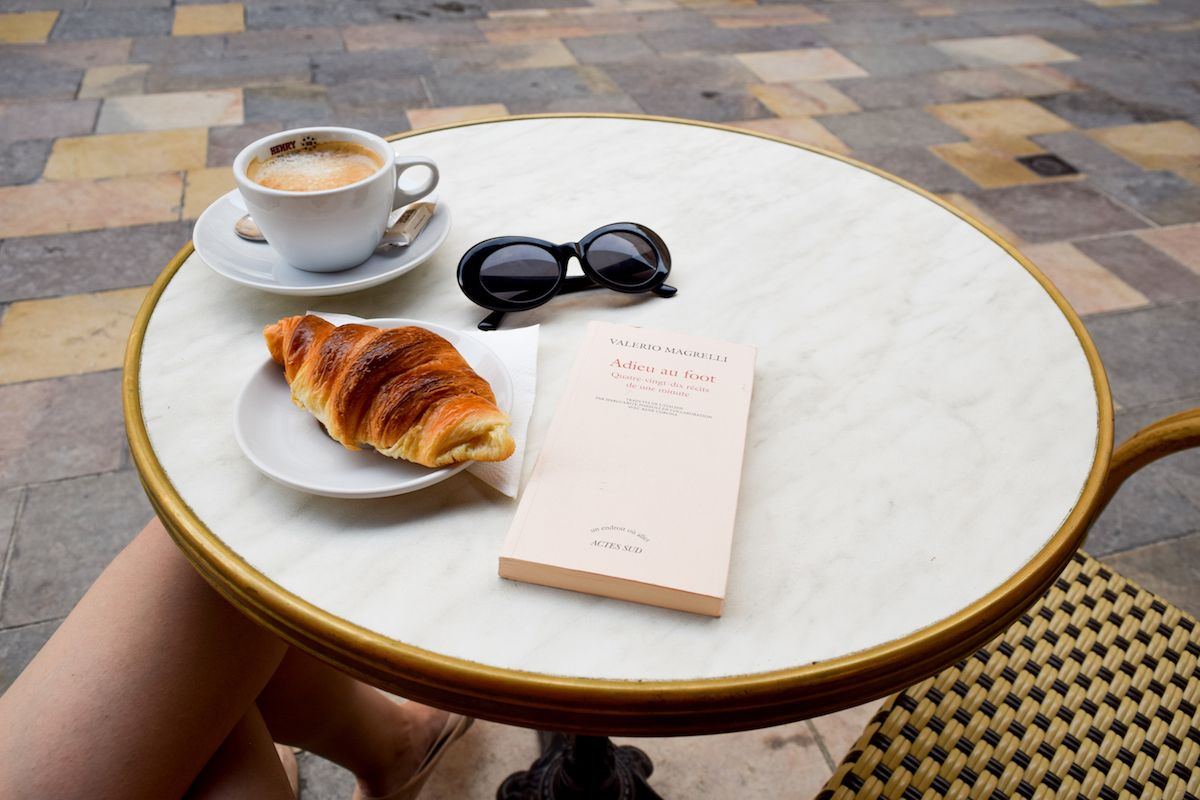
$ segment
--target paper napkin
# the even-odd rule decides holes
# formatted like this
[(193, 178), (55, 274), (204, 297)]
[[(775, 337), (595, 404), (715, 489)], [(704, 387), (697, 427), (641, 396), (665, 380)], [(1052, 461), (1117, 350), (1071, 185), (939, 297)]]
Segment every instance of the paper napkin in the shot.
[[(518, 493), (526, 447), (527, 432), (535, 398), (539, 325), (507, 330), (486, 332), (472, 329), (460, 331), (463, 335), (478, 340), (491, 349), (507, 367), (513, 381), (513, 402), (508, 412), (512, 422), (510, 431), (516, 443), (514, 454), (502, 462), (476, 462), (466, 470), (480, 480), (513, 499)], [(309, 311), (305, 313), (320, 317), (336, 325), (362, 322), (362, 318), (350, 315), (317, 311)]]

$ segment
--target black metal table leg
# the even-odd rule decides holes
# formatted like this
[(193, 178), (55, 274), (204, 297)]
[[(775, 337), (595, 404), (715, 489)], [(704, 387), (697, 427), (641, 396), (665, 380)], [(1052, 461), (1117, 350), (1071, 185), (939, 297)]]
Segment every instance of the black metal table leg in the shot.
[(629, 746), (616, 747), (607, 737), (570, 735), (539, 732), (543, 753), (528, 770), (511, 774), (497, 790), (497, 800), (663, 800), (646, 782), (654, 767), (649, 758), (640, 748)]

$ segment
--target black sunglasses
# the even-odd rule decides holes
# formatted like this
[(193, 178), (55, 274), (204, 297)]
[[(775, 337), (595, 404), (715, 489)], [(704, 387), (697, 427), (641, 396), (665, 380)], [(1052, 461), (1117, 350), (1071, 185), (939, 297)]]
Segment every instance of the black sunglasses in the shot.
[[(496, 330), (506, 312), (528, 310), (544, 304), (555, 295), (605, 287), (623, 293), (652, 292), (661, 297), (673, 297), (678, 290), (664, 283), (670, 271), (670, 255), (665, 243), (654, 231), (640, 224), (624, 222), (607, 225), (590, 232), (578, 242), (558, 244), (530, 237), (509, 236), (488, 239), (470, 248), (459, 261), (457, 276), (460, 288), (474, 303), (493, 312), (477, 325), (482, 330)], [(566, 277), (570, 257), (577, 257), (585, 274), (581, 276)]]

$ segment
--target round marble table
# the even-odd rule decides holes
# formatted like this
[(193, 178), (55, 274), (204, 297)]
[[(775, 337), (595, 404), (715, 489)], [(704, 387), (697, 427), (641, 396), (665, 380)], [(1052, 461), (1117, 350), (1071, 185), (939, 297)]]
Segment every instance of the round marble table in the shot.
[[(274, 296), (225, 281), (185, 247), (157, 281), (134, 325), (125, 370), (126, 420), (134, 458), (157, 511), (196, 567), (237, 606), (293, 643), (375, 684), (426, 702), (507, 723), (578, 733), (656, 735), (730, 731), (787, 722), (863, 702), (931, 674), (997, 633), (1046, 588), (1083, 538), (1111, 452), (1113, 410), (1103, 369), (1081, 322), (1049, 282), (1009, 246), (936, 198), (862, 165), (771, 138), (680, 120), (577, 115), (509, 119), (448, 127), (397, 137), (398, 151), (432, 156), (442, 168), (440, 195), (453, 209), (453, 231), (433, 259), (395, 281), (355, 294), (316, 299)], [(234, 443), (233, 408), (239, 390), (266, 357), (260, 329), (280, 317), (313, 309), (372, 317), (408, 317), (469, 329), (484, 315), (461, 295), (455, 281), (456, 260), (475, 241), (510, 233), (568, 242), (605, 223), (626, 220), (649, 224), (670, 244), (677, 297), (669, 300), (596, 291), (559, 297), (537, 310), (506, 317), (504, 327), (541, 324), (538, 383), (524, 474), (533, 464), (588, 319), (687, 331), (754, 345), (759, 354), (724, 617), (713, 619), (499, 579), (496, 558), (516, 504), (465, 473), (418, 493), (373, 500), (332, 500), (290, 490), (258, 474)]]

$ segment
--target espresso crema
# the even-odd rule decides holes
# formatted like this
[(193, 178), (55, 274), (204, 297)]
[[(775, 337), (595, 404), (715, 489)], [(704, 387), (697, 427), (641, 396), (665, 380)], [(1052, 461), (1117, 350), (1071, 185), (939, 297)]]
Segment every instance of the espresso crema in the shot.
[(333, 189), (360, 181), (374, 174), (382, 167), (384, 162), (373, 150), (353, 142), (332, 141), (315, 144), (303, 149), (290, 150), (272, 155), (265, 160), (253, 159), (246, 169), (247, 178), (262, 186), (282, 191), (307, 192)]

